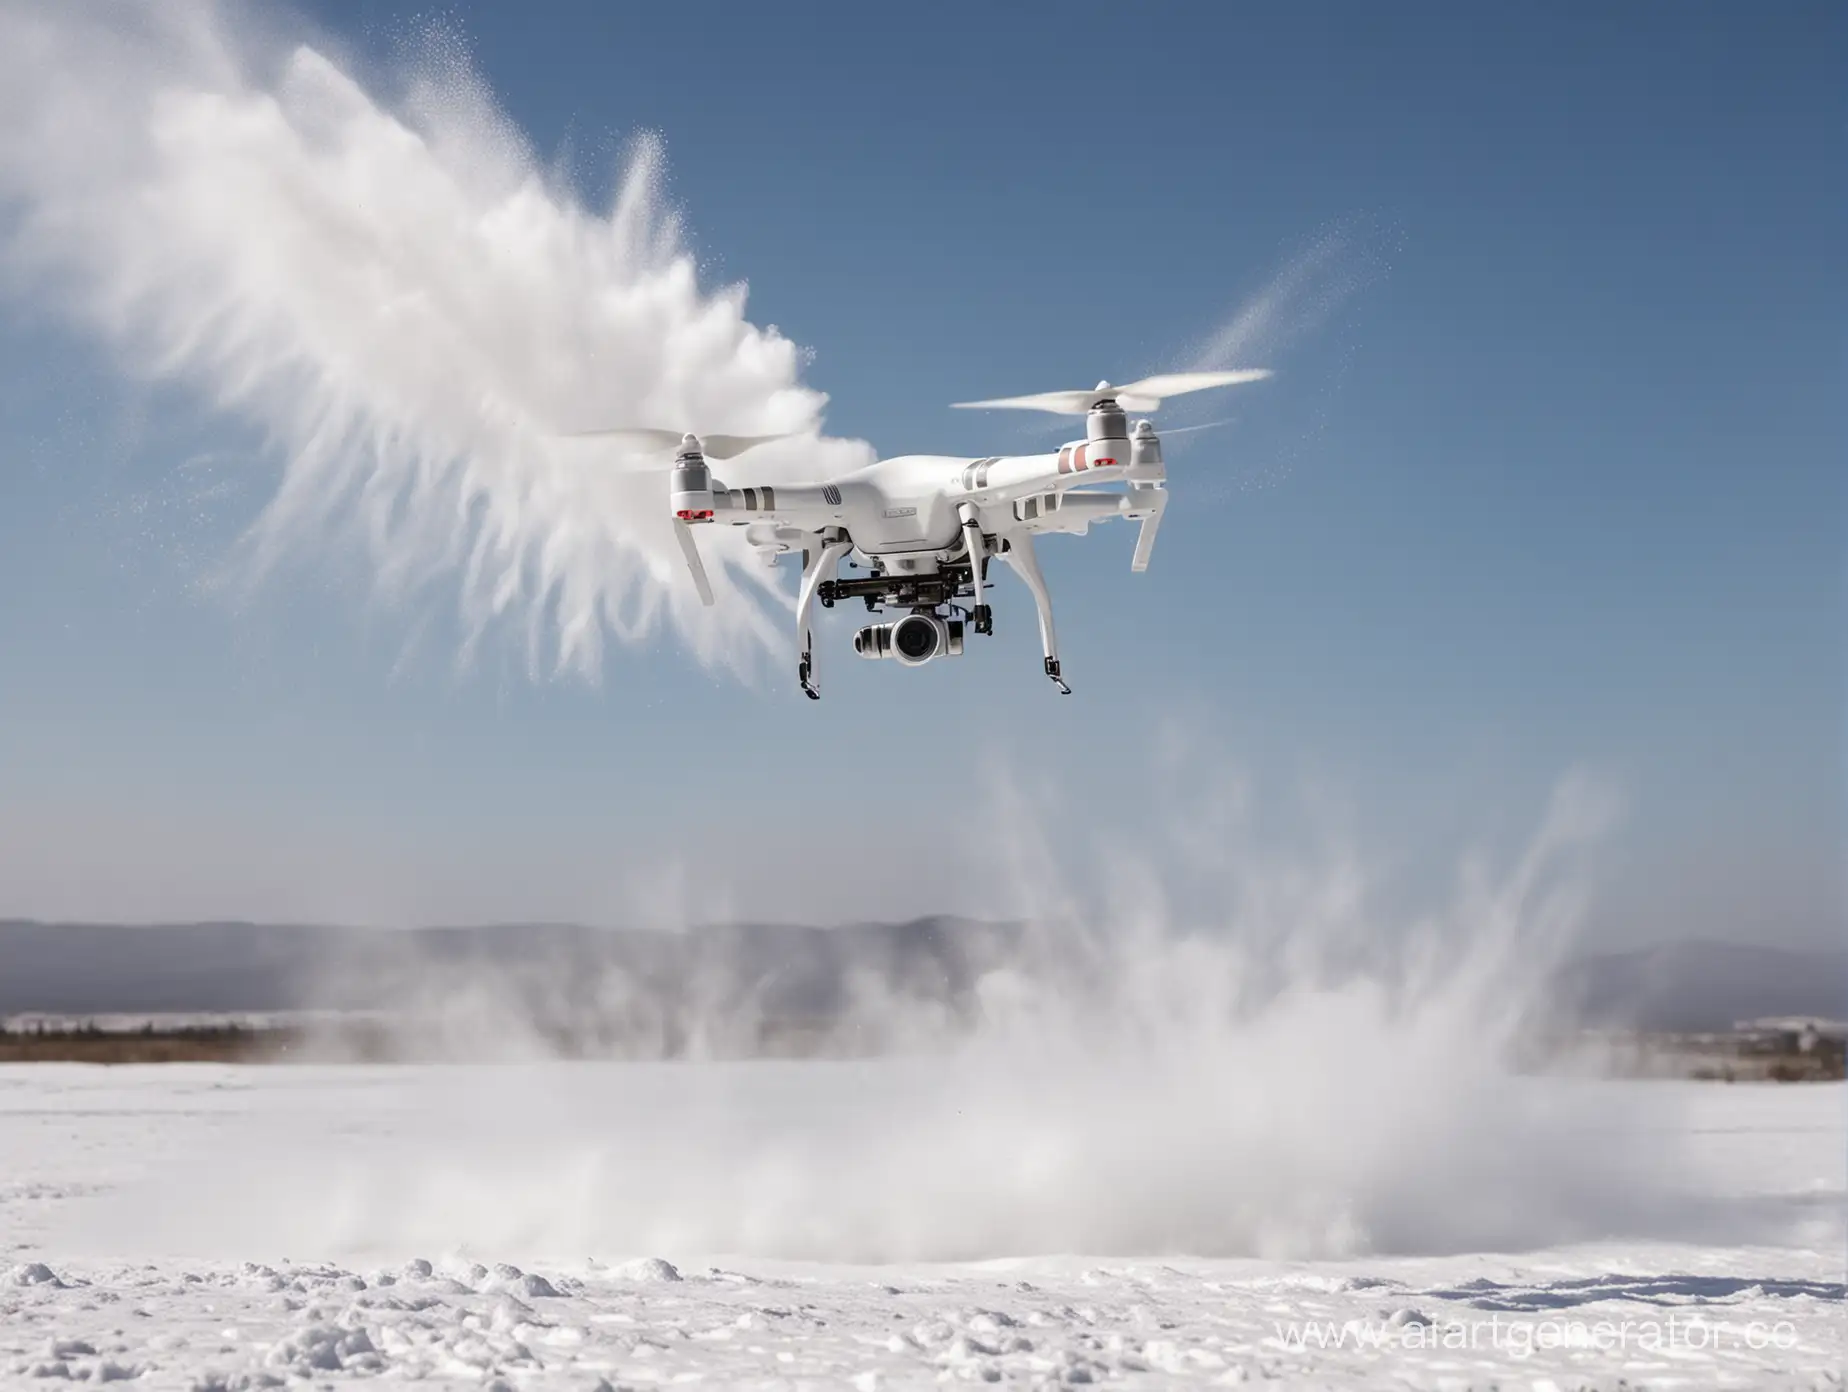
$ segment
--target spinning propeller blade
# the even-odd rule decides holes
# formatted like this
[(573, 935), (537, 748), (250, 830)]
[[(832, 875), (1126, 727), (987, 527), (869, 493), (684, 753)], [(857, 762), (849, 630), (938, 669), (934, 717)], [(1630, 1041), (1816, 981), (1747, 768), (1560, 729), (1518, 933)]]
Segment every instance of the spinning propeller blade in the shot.
[(1023, 396), (954, 403), (959, 409), (1030, 409), (1060, 414), (1085, 415), (1100, 401), (1114, 399), (1127, 411), (1147, 412), (1157, 409), (1165, 398), (1207, 389), (1261, 380), (1272, 375), (1269, 369), (1241, 369), (1226, 371), (1159, 374), (1117, 387), (1104, 381), (1089, 391), (1059, 391)]
[(695, 446), (709, 459), (728, 460), (762, 444), (793, 437), (791, 433), (745, 436), (718, 434), (703, 435), (653, 428), (618, 428), (574, 433), (570, 438), (587, 439), (606, 439), (632, 445), (651, 453), (675, 449), (686, 443)]

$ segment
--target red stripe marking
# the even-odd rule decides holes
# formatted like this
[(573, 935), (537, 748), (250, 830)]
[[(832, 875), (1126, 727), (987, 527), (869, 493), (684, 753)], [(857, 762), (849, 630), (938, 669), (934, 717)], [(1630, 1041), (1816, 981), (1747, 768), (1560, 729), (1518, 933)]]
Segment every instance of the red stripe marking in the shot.
[(1074, 451), (1074, 471), (1082, 471), (1087, 468), (1086, 455), (1087, 445), (1077, 445)]

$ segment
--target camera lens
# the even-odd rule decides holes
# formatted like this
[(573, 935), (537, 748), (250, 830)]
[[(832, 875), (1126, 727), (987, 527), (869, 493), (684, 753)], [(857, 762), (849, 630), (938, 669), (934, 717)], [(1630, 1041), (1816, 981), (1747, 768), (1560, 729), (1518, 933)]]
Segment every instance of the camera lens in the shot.
[(896, 652), (902, 659), (914, 663), (924, 663), (936, 654), (940, 641), (937, 624), (925, 615), (911, 615), (899, 621), (893, 632), (893, 645)]

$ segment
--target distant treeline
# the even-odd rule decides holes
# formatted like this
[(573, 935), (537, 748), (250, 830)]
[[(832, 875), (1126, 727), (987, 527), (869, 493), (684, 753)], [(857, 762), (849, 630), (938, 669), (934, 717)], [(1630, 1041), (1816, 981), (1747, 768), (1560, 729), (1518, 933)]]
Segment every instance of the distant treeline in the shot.
[(168, 1028), (148, 1022), (134, 1029), (105, 1028), (94, 1022), (53, 1024), (37, 1021), (0, 1030), (0, 1063), (68, 1062), (102, 1064), (190, 1063), (234, 1063), (272, 1061), (284, 1057), (305, 1043), (300, 1030), (292, 1027), (256, 1027), (239, 1024), (199, 1024)]
[(458, 1033), (434, 1021), (365, 1016), (256, 1023), (242, 1021), (169, 1023), (149, 1020), (131, 1024), (85, 1020), (32, 1020), (0, 1024), (0, 1063), (67, 1062), (102, 1064), (350, 1062), (365, 1063), (472, 1062), (538, 1057), (568, 1060), (652, 1060), (700, 1057), (836, 1057), (867, 1052), (845, 1047), (825, 1023), (799, 1020), (760, 1021), (747, 1040), (731, 1039), (731, 1048), (715, 1049), (707, 1040), (683, 1034), (637, 1036), (616, 1028), (523, 1027), (511, 1034)]

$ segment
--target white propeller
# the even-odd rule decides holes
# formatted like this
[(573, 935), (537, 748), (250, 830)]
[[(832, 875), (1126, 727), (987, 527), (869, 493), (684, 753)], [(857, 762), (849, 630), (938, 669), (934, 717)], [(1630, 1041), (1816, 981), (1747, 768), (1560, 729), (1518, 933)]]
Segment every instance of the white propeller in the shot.
[(716, 460), (727, 460), (763, 444), (793, 437), (791, 433), (745, 436), (719, 434), (697, 435), (692, 433), (652, 428), (614, 428), (604, 430), (576, 432), (569, 438), (588, 439), (606, 439), (637, 446), (647, 451), (656, 452), (677, 449), (683, 445), (699, 449), (705, 457)]
[(1226, 371), (1159, 374), (1117, 387), (1102, 381), (1092, 390), (1046, 392), (1033, 395), (954, 403), (960, 409), (1029, 409), (1069, 415), (1085, 415), (1100, 401), (1113, 399), (1128, 412), (1149, 412), (1158, 409), (1165, 398), (1202, 390), (1262, 380), (1272, 375), (1270, 369), (1242, 369)]

